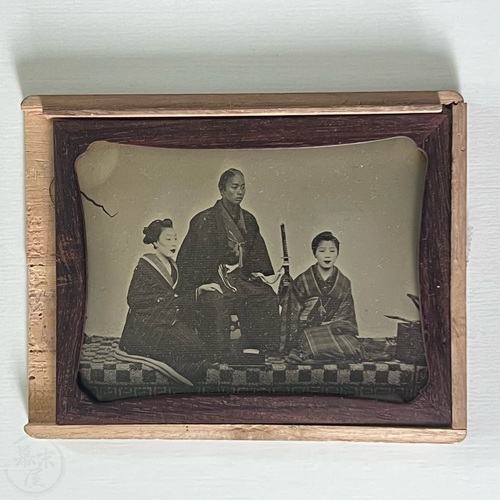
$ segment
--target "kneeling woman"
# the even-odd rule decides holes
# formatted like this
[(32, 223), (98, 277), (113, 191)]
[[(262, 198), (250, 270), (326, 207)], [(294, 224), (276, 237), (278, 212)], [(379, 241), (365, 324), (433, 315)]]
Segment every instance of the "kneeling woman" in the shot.
[(178, 319), (178, 297), (175, 292), (178, 279), (177, 267), (173, 258), (177, 248), (177, 238), (171, 219), (153, 221), (148, 227), (144, 228), (144, 243), (153, 245), (155, 252), (143, 255), (136, 266), (128, 292), (127, 299), (129, 310), (116, 356), (121, 359), (138, 361), (155, 368), (179, 383), (189, 386), (204, 379), (207, 365), (197, 333), (189, 328)]
[(360, 361), (361, 355), (360, 345), (357, 339), (358, 331), (350, 280), (334, 265), (339, 253), (339, 240), (330, 232), (322, 232), (313, 239), (311, 246), (317, 262), (289, 284), (288, 290), (282, 301), (282, 321), (281, 325), (282, 341), (282, 352), (288, 355), (288, 362), (305, 362), (343, 360)]

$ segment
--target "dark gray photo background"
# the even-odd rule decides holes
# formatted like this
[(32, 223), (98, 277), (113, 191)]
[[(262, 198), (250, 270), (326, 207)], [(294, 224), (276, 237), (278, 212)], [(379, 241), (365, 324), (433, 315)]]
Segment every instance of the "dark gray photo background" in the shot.
[(383, 315), (396, 315), (415, 320), (419, 315), (406, 293), (418, 294), (418, 241), (426, 162), (425, 154), (408, 138), (398, 138), (342, 146), (265, 150), (192, 150), (152, 148), (96, 142), (76, 161), (76, 168), (81, 190), (116, 217), (111, 218), (101, 209), (83, 199), (87, 246), (88, 292), (85, 332), (89, 335), (121, 336), (127, 310), (126, 295), (133, 271), (140, 256), (153, 248), (142, 243), (142, 230), (151, 220), (168, 217), (172, 219), (181, 245), (191, 218), (198, 212), (213, 205), (219, 197), (217, 183), (221, 173), (230, 166), (242, 170), (246, 178), (247, 194), (241, 206), (256, 216), (276, 271), (283, 264), (279, 223), (286, 223), (292, 277), (296, 276), (315, 262), (310, 247), (311, 239), (321, 231), (330, 230), (340, 239), (340, 254), (336, 265), (351, 280), (360, 335), (372, 337), (395, 336), (397, 323)]

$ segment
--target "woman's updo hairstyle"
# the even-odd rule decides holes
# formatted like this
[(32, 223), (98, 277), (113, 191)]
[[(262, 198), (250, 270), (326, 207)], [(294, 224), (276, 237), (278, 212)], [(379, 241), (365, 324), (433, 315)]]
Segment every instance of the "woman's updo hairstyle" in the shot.
[(339, 251), (339, 242), (337, 238), (329, 231), (325, 231), (317, 235), (312, 241), (312, 249), (314, 256), (319, 245), (322, 241), (333, 241), (333, 242), (336, 247), (338, 253)]
[(174, 227), (171, 219), (165, 218), (167, 219), (161, 220), (157, 219), (152, 222), (146, 227), (144, 227), (143, 231), (144, 237), (143, 242), (146, 244), (153, 244), (157, 242), (163, 230), (164, 229)]

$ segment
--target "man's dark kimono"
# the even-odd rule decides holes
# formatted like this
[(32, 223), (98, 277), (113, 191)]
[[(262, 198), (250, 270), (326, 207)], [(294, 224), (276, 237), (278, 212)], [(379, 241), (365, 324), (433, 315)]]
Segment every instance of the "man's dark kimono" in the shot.
[[(214, 206), (196, 215), (191, 221), (188, 233), (178, 253), (177, 264), (179, 268), (180, 281), (178, 291), (185, 299), (184, 319), (197, 327), (200, 334), (213, 349), (222, 352), (228, 349), (230, 336), (230, 314), (238, 314), (242, 334), (239, 345), (242, 349), (251, 348), (267, 351), (276, 351), (279, 346), (279, 309), (277, 296), (271, 287), (258, 278), (253, 277), (251, 273), (275, 274), (255, 217), (246, 210), (239, 208), (236, 218), (230, 216), (220, 199)], [(197, 289), (201, 285), (215, 283), (221, 286), (223, 295), (216, 291), (197, 293)]]

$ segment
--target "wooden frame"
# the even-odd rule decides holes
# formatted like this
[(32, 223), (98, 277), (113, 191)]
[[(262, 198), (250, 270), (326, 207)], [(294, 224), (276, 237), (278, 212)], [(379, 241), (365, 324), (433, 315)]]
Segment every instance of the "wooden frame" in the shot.
[[(455, 92), (393, 92), (387, 93), (332, 94), (144, 96), (33, 96), (24, 100), (26, 152), (27, 244), (29, 287), (29, 419), (26, 431), (34, 437), (60, 438), (285, 439), (432, 442), (454, 442), (462, 440), (466, 433), (465, 306), (466, 231), (465, 227), (466, 167), (465, 105)], [(332, 406), (330, 398), (322, 398), (313, 418), (300, 411), (296, 419), (281, 424), (282, 407), (273, 412), (263, 413), (260, 423), (240, 417), (255, 401), (250, 397), (234, 398), (224, 407), (229, 416), (211, 424), (209, 418), (194, 424), (185, 419), (191, 406), (185, 402), (175, 407), (178, 415), (165, 424), (161, 409), (145, 420), (134, 401), (107, 404), (98, 410), (78, 389), (76, 375), (81, 340), (70, 342), (63, 332), (69, 325), (83, 327), (82, 314), (71, 316), (76, 304), (85, 303), (85, 265), (78, 191), (70, 188), (75, 179), (65, 174), (53, 186), (54, 158), (63, 140), (69, 165), (89, 142), (101, 137), (100, 133), (118, 127), (128, 143), (151, 144), (147, 131), (139, 137), (130, 132), (132, 120), (140, 122), (141, 129), (152, 129), (163, 119), (207, 120), (232, 119), (232, 127), (250, 117), (261, 117), (267, 121), (267, 131), (278, 118), (283, 129), (296, 120), (314, 128), (333, 119), (351, 127), (342, 140), (347, 142), (407, 134), (421, 147), (434, 151), (432, 160), (438, 162), (428, 179), (421, 250), (424, 263), (438, 262), (421, 266), (421, 281), (434, 292), (423, 294), (423, 308), (428, 310), (428, 326), (439, 325), (444, 334), (427, 336), (431, 381), (416, 400), (398, 407), (401, 418), (392, 417), (394, 404), (374, 401), (345, 400)], [(56, 211), (59, 230), (64, 226), (65, 236), (57, 240), (59, 279), (56, 288)], [(74, 296), (76, 300), (56, 309), (56, 297)], [(444, 232), (443, 240), (429, 243), (436, 235), (437, 223)], [(126, 418), (116, 418), (116, 425), (104, 425), (119, 410)], [(360, 410), (362, 418), (353, 422), (346, 416)], [(308, 397), (300, 397), (303, 408), (312, 403)], [(293, 144), (310, 140), (294, 137)], [(61, 208), (63, 199), (71, 199), (70, 203)], [(59, 126), (58, 140), (52, 141)], [(87, 139), (81, 141), (82, 129)]]

